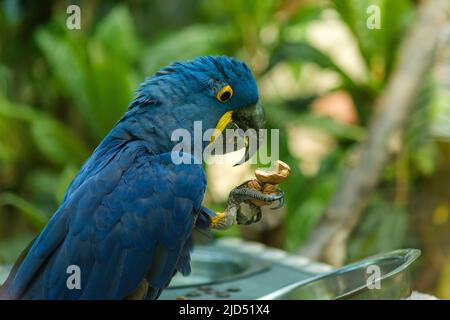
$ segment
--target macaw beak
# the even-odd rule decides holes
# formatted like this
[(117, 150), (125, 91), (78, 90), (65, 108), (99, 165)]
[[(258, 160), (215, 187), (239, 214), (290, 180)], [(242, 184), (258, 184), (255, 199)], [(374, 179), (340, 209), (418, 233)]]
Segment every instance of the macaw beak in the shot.
[[(212, 148), (211, 153), (214, 155), (226, 153), (245, 148), (245, 153), (243, 158), (237, 163), (234, 166), (240, 165), (248, 160), (257, 152), (259, 147), (264, 141), (265, 136), (261, 129), (265, 129), (265, 118), (264, 111), (259, 100), (256, 104), (235, 110), (226, 112), (219, 120), (216, 126), (216, 133), (211, 136), (210, 144), (207, 146)], [(219, 144), (223, 145), (217, 150), (213, 147)], [(217, 139), (220, 135), (221, 139)], [(230, 150), (230, 146), (233, 148)]]
[[(246, 162), (257, 152), (259, 147), (264, 141), (265, 136), (260, 133), (262, 133), (260, 129), (265, 129), (266, 124), (264, 110), (259, 100), (255, 105), (254, 105), (237, 110), (234, 111), (232, 115), (232, 121), (238, 129), (242, 129), (239, 134), (240, 138), (244, 140), (245, 153), (243, 158), (233, 166), (236, 166)], [(242, 136), (242, 132), (246, 132), (246, 134)]]

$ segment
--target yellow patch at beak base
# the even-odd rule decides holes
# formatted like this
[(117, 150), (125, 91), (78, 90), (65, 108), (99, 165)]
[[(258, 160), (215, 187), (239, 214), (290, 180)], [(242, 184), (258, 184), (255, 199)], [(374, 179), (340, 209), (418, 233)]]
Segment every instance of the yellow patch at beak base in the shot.
[(232, 120), (232, 115), (233, 111), (229, 111), (225, 113), (224, 113), (217, 123), (214, 134), (212, 135), (210, 140), (210, 144), (214, 142), (217, 137), (221, 134), (226, 127)]

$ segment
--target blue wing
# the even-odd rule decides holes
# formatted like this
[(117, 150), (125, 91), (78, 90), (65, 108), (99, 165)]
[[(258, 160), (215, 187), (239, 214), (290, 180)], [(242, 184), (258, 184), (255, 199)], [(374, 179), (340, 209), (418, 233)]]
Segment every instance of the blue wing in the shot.
[[(189, 273), (189, 259), (190, 235), (205, 191), (206, 181), (202, 166), (197, 164), (187, 164), (175, 165), (171, 160), (170, 153), (151, 155), (140, 145), (132, 142), (122, 147), (97, 170), (88, 170), (91, 174), (84, 174), (84, 181), (75, 178), (75, 185), (70, 189), (61, 206), (32, 245), (20, 264), (15, 269), (3, 286), (0, 298), (21, 299), (121, 299), (132, 293), (144, 278), (149, 282), (151, 297), (157, 297), (177, 270), (184, 274)], [(68, 277), (67, 268), (72, 265), (79, 266), (81, 273), (81, 289), (68, 289), (66, 282)]]

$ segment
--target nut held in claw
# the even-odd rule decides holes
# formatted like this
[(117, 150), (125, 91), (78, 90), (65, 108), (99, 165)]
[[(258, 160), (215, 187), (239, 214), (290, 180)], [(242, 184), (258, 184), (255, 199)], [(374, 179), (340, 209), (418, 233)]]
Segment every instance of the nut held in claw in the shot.
[[(265, 194), (275, 194), (279, 192), (277, 185), (278, 184), (286, 180), (290, 174), (291, 169), (287, 164), (279, 160), (277, 160), (274, 165), (273, 170), (269, 171), (258, 169), (254, 172), (257, 180), (250, 180), (247, 185), (250, 188), (254, 190), (259, 191)], [(253, 199), (249, 201), (251, 201), (254, 205), (259, 206), (263, 206), (271, 204), (261, 200)]]
[(279, 160), (277, 160), (274, 165), (274, 170), (269, 171), (261, 170), (263, 169), (258, 169), (255, 171), (255, 175), (258, 180), (263, 183), (278, 184), (282, 182), (287, 179), (290, 174), (291, 169), (290, 168), (287, 164)]

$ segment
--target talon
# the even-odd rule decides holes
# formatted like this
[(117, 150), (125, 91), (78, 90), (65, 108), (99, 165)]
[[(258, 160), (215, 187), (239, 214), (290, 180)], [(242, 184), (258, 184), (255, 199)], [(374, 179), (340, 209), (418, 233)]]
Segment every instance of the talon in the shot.
[(253, 223), (256, 223), (260, 221), (262, 217), (262, 213), (260, 210), (256, 213), (257, 214), (252, 217)]
[(262, 212), (260, 207), (250, 203), (251, 213), (251, 223), (255, 223), (260, 221), (262, 217)]
[(251, 220), (244, 216), (245, 215), (240, 214), (237, 218), (237, 224), (242, 225), (247, 225), (251, 224)]
[(279, 209), (279, 208), (283, 207), (283, 206), (285, 202), (285, 195), (283, 191), (281, 190), (279, 190), (279, 191), (281, 198), (278, 199), (279, 202), (277, 206), (270, 208), (273, 210)]
[[(260, 221), (262, 217), (261, 207), (270, 205), (278, 201), (271, 209), (274, 210), (281, 208), (285, 202), (285, 195), (283, 191), (278, 188), (278, 184), (284, 181), (290, 175), (290, 169), (288, 165), (281, 161), (276, 161), (274, 170), (270, 171), (257, 170), (255, 173), (256, 179), (246, 181), (231, 191), (227, 203), (226, 218), (218, 216), (212, 220), (212, 227), (222, 229), (224, 225), (230, 226), (233, 224), (226, 221), (231, 219), (231, 212), (237, 224), (246, 225)], [(242, 203), (248, 204), (252, 212), (248, 215), (242, 213), (240, 207)]]

